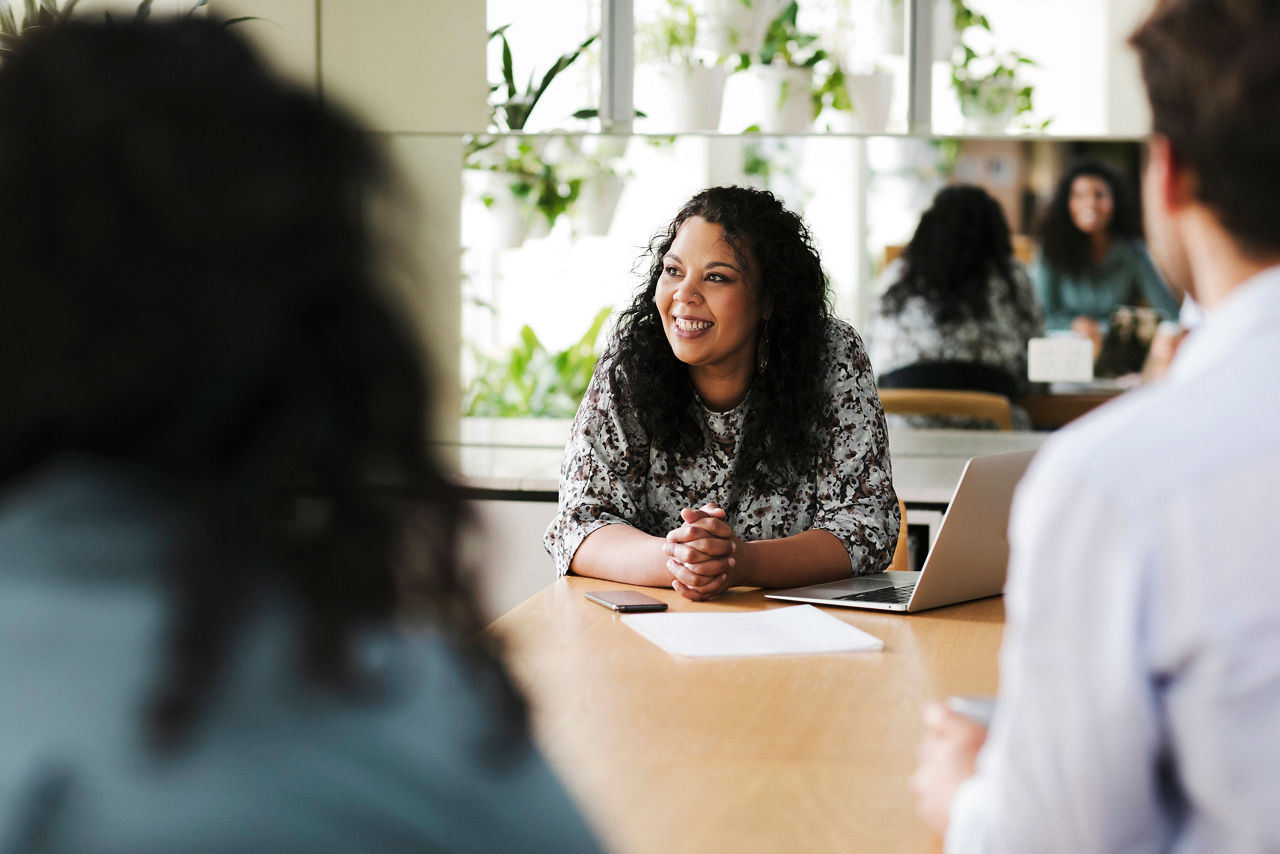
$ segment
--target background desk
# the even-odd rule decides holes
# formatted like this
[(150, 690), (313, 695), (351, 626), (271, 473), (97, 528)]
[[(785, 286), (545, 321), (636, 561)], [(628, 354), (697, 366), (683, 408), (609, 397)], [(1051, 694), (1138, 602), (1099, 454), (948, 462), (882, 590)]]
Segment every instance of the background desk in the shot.
[[(997, 684), (997, 655), (1003, 624), (1003, 601), (999, 597), (909, 616), (836, 609), (826, 611), (884, 640), (884, 652), (785, 657), (699, 660), (670, 656), (623, 624), (618, 615), (582, 598), (585, 590), (624, 587), (610, 582), (571, 578), (556, 581), (494, 623), (490, 630), (502, 638), (513, 673), (530, 697), (535, 737), (609, 847), (624, 854), (695, 852), (921, 852), (938, 850), (930, 834), (916, 818), (908, 784), (922, 730), (918, 712), (922, 703), (954, 694), (993, 694)], [(786, 606), (755, 591), (733, 591), (709, 603), (691, 603), (670, 591), (652, 590), (675, 610), (732, 611)]]
[(1116, 389), (1100, 389), (1102, 390), (1035, 394), (1020, 398), (1017, 402), (1028, 414), (1034, 428), (1038, 430), (1052, 430), (1060, 428), (1098, 407), (1115, 399), (1121, 392)]

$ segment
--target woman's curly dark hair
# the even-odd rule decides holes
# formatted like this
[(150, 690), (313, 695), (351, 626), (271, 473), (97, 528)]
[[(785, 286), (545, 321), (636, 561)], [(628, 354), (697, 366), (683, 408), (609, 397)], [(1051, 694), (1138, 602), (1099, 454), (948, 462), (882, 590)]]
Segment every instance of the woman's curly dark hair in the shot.
[(1089, 237), (1076, 226), (1068, 209), (1072, 185), (1076, 178), (1083, 176), (1096, 177), (1106, 182), (1112, 194), (1113, 210), (1108, 232), (1111, 238), (1141, 238), (1142, 232), (1139, 211), (1124, 181), (1116, 170), (1101, 161), (1089, 159), (1078, 161), (1070, 166), (1058, 183), (1043, 217), (1040, 232), (1042, 257), (1048, 266), (1068, 274), (1080, 274), (1093, 265), (1090, 250)]
[(929, 209), (925, 211), (903, 255), (904, 266), (900, 278), (887, 289), (881, 299), (881, 314), (894, 317), (914, 297), (922, 297), (937, 324), (946, 325), (988, 317), (990, 312), (989, 290), (993, 273), (1003, 282), (1012, 304), (1022, 306), (1022, 300), (1017, 298), (1011, 264), (1012, 246), (1009, 227), (999, 203), (984, 190), (974, 185), (960, 184), (946, 187), (936, 194)]
[(825, 387), (826, 328), (830, 317), (826, 277), (805, 222), (767, 191), (737, 186), (708, 188), (690, 199), (667, 227), (652, 238), (645, 257), (650, 263), (646, 282), (619, 319), (618, 330), (604, 356), (621, 409), (633, 415), (657, 447), (692, 454), (699, 452), (706, 440), (693, 409), (694, 392), (687, 365), (678, 360), (671, 349), (654, 298), (667, 254), (681, 225), (695, 216), (722, 227), (724, 236), (755, 289), (761, 307), (771, 309), (764, 340), (767, 369), (754, 376), (738, 471), (744, 480), (760, 485), (776, 484), (811, 469), (821, 437), (834, 417)]
[[(0, 256), (0, 386), (5, 392), (5, 415), (0, 421), (0, 484), (8, 484), (55, 459), (84, 455), (121, 467), (159, 490), (193, 522), (166, 569), (171, 621), (167, 657), (144, 725), (154, 745), (168, 749), (181, 744), (207, 706), (248, 613), (266, 591), (289, 595), (300, 615), (301, 670), (318, 682), (349, 689), (362, 683), (356, 644), (366, 627), (391, 624), (405, 595), (416, 595), (463, 647), (473, 649), (476, 677), (494, 689), (514, 733), (524, 731), (523, 706), (496, 659), (469, 642), (484, 625), (465, 573), (458, 563), (458, 531), (467, 515), (458, 492), (426, 452), (424, 417), (432, 397), (418, 344), (388, 296), (387, 266), (366, 214), (369, 201), (393, 187), (393, 176), (371, 137), (345, 116), (266, 70), (243, 40), (216, 20), (176, 19), (158, 23), (60, 24), (22, 40), (0, 68)], [(399, 486), (412, 501), (393, 502), (369, 488), (370, 476)], [(408, 544), (428, 553), (411, 576), (401, 573)], [(300, 498), (311, 512), (294, 518)]]

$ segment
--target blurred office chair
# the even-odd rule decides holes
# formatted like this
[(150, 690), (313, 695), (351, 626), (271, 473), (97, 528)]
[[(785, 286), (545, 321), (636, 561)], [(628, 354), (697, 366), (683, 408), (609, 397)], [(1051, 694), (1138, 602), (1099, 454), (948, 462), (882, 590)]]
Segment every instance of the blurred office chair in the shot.
[(1000, 430), (1013, 430), (1011, 402), (1008, 397), (990, 392), (962, 391), (927, 388), (880, 388), (879, 393), (883, 409), (886, 414), (920, 415), (945, 415), (975, 418), (990, 421)]

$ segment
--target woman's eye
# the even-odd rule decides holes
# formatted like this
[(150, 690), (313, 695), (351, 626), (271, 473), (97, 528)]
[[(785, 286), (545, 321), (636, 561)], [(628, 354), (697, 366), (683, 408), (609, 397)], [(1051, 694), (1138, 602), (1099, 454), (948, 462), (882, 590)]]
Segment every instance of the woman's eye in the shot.
[(664, 274), (671, 276), (676, 276), (680, 275), (680, 271), (676, 266), (669, 265), (664, 268)]
[(723, 274), (717, 273), (709, 273), (706, 277), (707, 281), (720, 282), (727, 282), (728, 280)]

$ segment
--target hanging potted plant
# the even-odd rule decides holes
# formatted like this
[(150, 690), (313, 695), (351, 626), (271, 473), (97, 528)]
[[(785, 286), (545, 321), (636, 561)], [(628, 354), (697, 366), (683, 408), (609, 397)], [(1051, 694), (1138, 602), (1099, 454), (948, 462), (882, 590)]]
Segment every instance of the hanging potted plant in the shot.
[(893, 74), (875, 66), (863, 71), (847, 72), (838, 61), (827, 59), (814, 68), (821, 80), (815, 91), (815, 99), (819, 115), (817, 123), (822, 129), (835, 133), (882, 133), (888, 123), (893, 87)]
[(693, 14), (697, 22), (695, 37), (696, 46), (710, 55), (724, 60), (739, 55), (756, 55), (763, 46), (766, 33), (772, 20), (781, 12), (788, 0), (691, 0)]
[(727, 70), (717, 63), (715, 54), (704, 54), (696, 49), (698, 21), (689, 0), (667, 0), (664, 9), (656, 19), (641, 24), (636, 31), (637, 66), (635, 80), (637, 108), (646, 116), (641, 122), (646, 131), (664, 133), (684, 133), (716, 130), (719, 124)]
[[(482, 135), (467, 138), (465, 142), (464, 166), (473, 176), (470, 188), (491, 215), (493, 241), (496, 248), (512, 248), (521, 245), (532, 229), (549, 229), (577, 196), (581, 185), (580, 179), (565, 180), (542, 154), (542, 140)], [(501, 46), (501, 81), (490, 86), (490, 126), (495, 132), (522, 133), (530, 115), (552, 82), (576, 61), (598, 36), (592, 35), (571, 52), (561, 55), (540, 78), (533, 72), (523, 89), (516, 85), (512, 52), (506, 33), (508, 24), (489, 33), (489, 40), (499, 39)]]
[(585, 175), (582, 169), (571, 165), (566, 169), (531, 140), (507, 137), (481, 141), (469, 162), (469, 169), (476, 178), (472, 189), (492, 218), (490, 234), (495, 249), (517, 248), (528, 236), (548, 234), (557, 220), (571, 208), (580, 195)]
[[(21, 22), (13, 12), (10, 0), (0, 0), (0, 63), (28, 33), (69, 20), (80, 0), (66, 0), (60, 8), (58, 0), (25, 0)], [(148, 19), (154, 0), (140, 0), (134, 14), (134, 20), (140, 22)], [(189, 16), (208, 4), (211, 0), (193, 0), (191, 8), (185, 13)], [(259, 18), (252, 16), (242, 16), (225, 20), (224, 25), (230, 25)], [(111, 20), (111, 13), (103, 13), (107, 20)]]
[(754, 120), (748, 128), (775, 134), (802, 133), (808, 130), (822, 104), (814, 92), (814, 66), (826, 58), (826, 53), (817, 43), (819, 36), (800, 32), (796, 24), (799, 3), (793, 0), (770, 23), (760, 50), (754, 58), (746, 54), (740, 58), (741, 76), (738, 97), (746, 103)]
[[(1035, 61), (1015, 51), (977, 50), (965, 39), (982, 33), (991, 34), (992, 26), (987, 18), (968, 7), (964, 0), (951, 0), (956, 43), (952, 55), (951, 84), (957, 96), (966, 133), (1000, 133), (1006, 130), (1014, 117), (1032, 114), (1034, 89), (1020, 74), (1024, 69), (1038, 65)], [(1047, 119), (1039, 124), (1040, 129), (1046, 127), (1051, 121)], [(1024, 120), (1023, 127), (1031, 124)]]
[(590, 137), (585, 142), (582, 154), (583, 174), (579, 192), (571, 217), (576, 231), (582, 234), (598, 236), (607, 234), (611, 226), (615, 212), (625, 186), (626, 174), (622, 165), (627, 143), (626, 138), (604, 137)]
[(1001, 53), (994, 51), (979, 55), (966, 46), (964, 62), (952, 68), (952, 85), (958, 97), (966, 131), (974, 133), (1001, 133), (1007, 128), (1014, 117), (1031, 111), (1033, 90), (1018, 74), (1023, 66), (1036, 64), (1031, 60), (1015, 52)]

